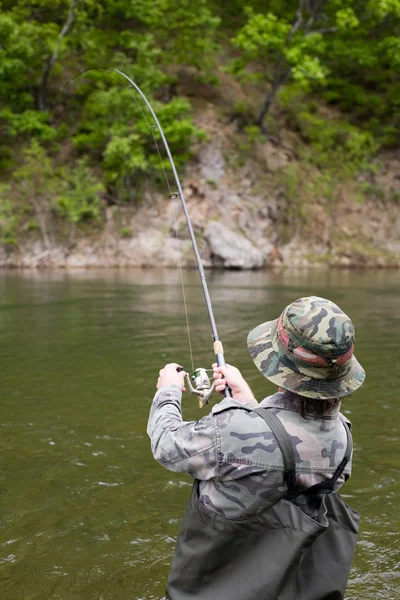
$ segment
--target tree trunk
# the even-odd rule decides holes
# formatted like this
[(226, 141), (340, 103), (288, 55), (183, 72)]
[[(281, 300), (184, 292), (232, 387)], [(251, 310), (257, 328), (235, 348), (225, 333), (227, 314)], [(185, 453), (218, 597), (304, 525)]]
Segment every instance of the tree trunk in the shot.
[(288, 66), (286, 70), (283, 74), (279, 70), (274, 77), (274, 79), (271, 87), (268, 91), (265, 97), (264, 101), (258, 114), (255, 121), (255, 124), (258, 125), (263, 132), (266, 133), (266, 128), (264, 122), (265, 117), (268, 113), (277, 93), (282, 85), (283, 85), (289, 76), (291, 70)]
[(39, 226), (41, 233), (44, 245), (46, 250), (51, 250), (51, 242), (48, 234), (46, 222), (46, 217), (45, 210), (36, 200), (32, 198), (32, 201)]

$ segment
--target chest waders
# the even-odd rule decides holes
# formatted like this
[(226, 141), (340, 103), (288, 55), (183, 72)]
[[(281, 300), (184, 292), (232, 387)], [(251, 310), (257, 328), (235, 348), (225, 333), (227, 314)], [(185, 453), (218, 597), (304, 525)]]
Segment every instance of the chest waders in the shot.
[[(294, 452), (289, 436), (278, 417), (269, 409), (259, 408), (254, 411), (266, 421), (277, 440), (284, 459), (284, 477), (288, 489), (276, 503), (263, 512), (245, 518), (229, 519), (204, 507), (199, 500), (199, 482), (195, 481), (179, 535), (167, 585), (167, 599), (176, 600), (343, 600), (358, 535), (359, 514), (346, 505), (334, 489), (334, 485), (352, 455), (352, 437), (347, 423), (341, 418), (347, 434), (347, 446), (344, 458), (330, 480), (315, 485), (304, 491), (296, 491), (296, 473)], [(312, 495), (318, 508), (318, 514), (315, 519), (308, 516), (293, 501), (302, 494)]]

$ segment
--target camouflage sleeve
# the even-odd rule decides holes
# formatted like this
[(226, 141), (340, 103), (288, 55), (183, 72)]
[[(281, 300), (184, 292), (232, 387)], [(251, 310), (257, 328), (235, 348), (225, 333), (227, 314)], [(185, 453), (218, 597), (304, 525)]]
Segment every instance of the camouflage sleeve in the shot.
[(218, 466), (217, 432), (215, 418), (211, 413), (198, 421), (182, 421), (181, 402), (182, 393), (179, 387), (171, 384), (160, 388), (154, 397), (148, 421), (147, 432), (151, 440), (151, 447), (154, 458), (166, 468), (172, 471), (182, 472), (201, 480), (207, 480), (216, 477)]

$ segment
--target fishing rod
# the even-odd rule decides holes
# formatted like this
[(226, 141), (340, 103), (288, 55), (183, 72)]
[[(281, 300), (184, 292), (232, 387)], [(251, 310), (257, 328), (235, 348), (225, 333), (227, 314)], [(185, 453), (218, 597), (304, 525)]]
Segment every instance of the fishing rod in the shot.
[[(152, 117), (160, 135), (171, 166), (175, 182), (177, 187), (177, 191), (169, 194), (171, 199), (180, 198), (181, 203), (186, 220), (194, 252), (201, 283), (205, 299), (208, 314), (211, 326), (213, 341), (213, 348), (218, 366), (225, 366), (225, 362), (223, 346), (218, 334), (210, 296), (203, 266), (197, 244), (181, 185), (170, 149), (166, 138), (160, 123), (148, 99), (138, 85), (128, 76), (120, 70), (110, 67), (89, 69), (79, 73), (79, 76), (90, 71), (101, 70), (105, 70), (114, 72), (125, 79), (138, 93), (146, 105)], [(196, 368), (190, 377), (186, 376), (187, 383), (190, 391), (198, 397), (200, 408), (208, 403), (216, 385), (211, 383), (205, 368)], [(228, 398), (232, 397), (230, 388), (226, 386), (224, 392), (224, 396)], [(183, 367), (178, 367), (178, 371), (184, 370)], [(152, 135), (157, 146), (157, 144), (154, 134)], [(149, 128), (152, 130), (154, 126)]]

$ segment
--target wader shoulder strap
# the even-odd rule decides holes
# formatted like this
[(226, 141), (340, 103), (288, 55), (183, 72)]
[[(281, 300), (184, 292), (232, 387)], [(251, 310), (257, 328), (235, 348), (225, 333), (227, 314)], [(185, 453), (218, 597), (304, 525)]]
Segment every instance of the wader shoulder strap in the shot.
[(352, 442), (352, 437), (349, 426), (344, 418), (340, 414), (339, 417), (345, 429), (347, 438), (347, 445), (344, 457), (338, 466), (333, 475), (328, 481), (323, 481), (310, 487), (303, 491), (291, 493), (289, 491), (288, 495), (292, 499), (299, 495), (324, 494), (329, 494), (334, 490), (334, 486), (337, 480), (342, 474), (347, 464), (351, 457), (353, 445)]
[(296, 465), (294, 451), (288, 434), (285, 428), (277, 416), (271, 411), (266, 408), (253, 409), (269, 426), (277, 441), (283, 456), (284, 466), (284, 476), (285, 482), (288, 488), (288, 492), (293, 492), (296, 484)]
[(324, 494), (332, 492), (337, 479), (341, 476), (352, 454), (352, 437), (349, 426), (344, 418), (340, 414), (339, 417), (345, 429), (347, 438), (347, 445), (344, 457), (338, 466), (330, 480), (318, 483), (305, 490), (295, 491), (296, 483), (296, 467), (294, 451), (288, 433), (279, 418), (270, 409), (261, 407), (254, 410), (269, 426), (277, 441), (283, 456), (284, 466), (284, 479), (288, 489), (286, 497), (295, 498), (299, 495), (307, 494)]
[[(347, 438), (347, 445), (345, 454), (333, 477), (333, 483), (335, 483), (338, 478), (342, 473), (347, 464), (351, 458), (353, 449), (353, 444), (351, 431), (349, 426), (345, 418), (341, 415), (338, 415), (345, 429)], [(342, 465), (343, 462), (343, 467)]]

